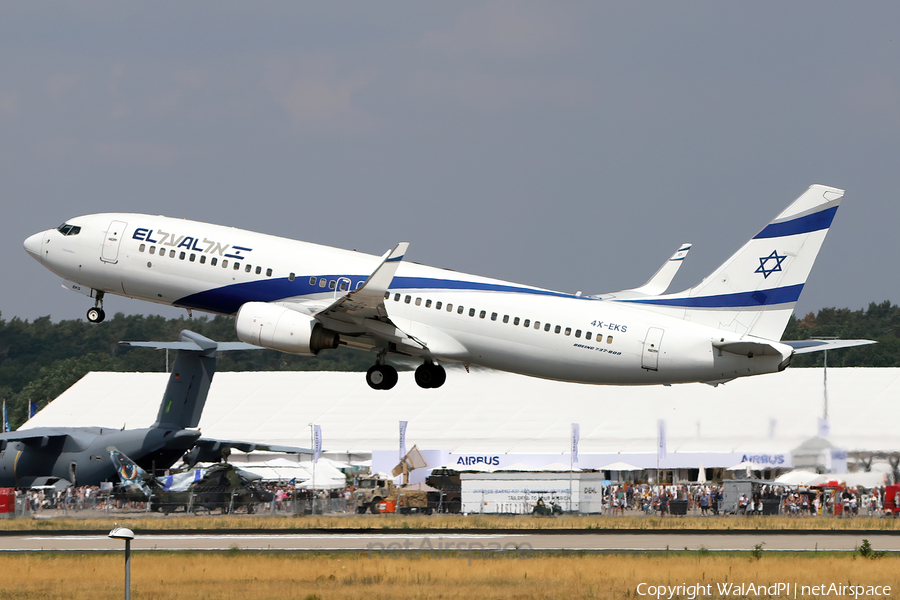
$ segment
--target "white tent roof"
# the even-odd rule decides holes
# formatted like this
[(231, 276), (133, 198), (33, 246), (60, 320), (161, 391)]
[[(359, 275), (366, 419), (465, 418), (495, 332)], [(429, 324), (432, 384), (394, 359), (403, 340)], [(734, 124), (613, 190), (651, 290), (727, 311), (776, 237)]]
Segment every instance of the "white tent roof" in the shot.
[[(714, 464), (700, 457), (707, 466), (729, 466), (758, 453), (786, 453), (815, 434), (822, 409), (822, 369), (789, 369), (783, 373), (744, 378), (714, 388), (703, 384), (621, 387), (562, 383), (491, 371), (450, 368), (445, 386), (425, 391), (414, 384), (412, 372), (401, 373), (397, 387), (388, 391), (370, 390), (362, 373), (324, 372), (222, 372), (215, 375), (199, 428), (206, 436), (309, 447), (309, 422), (321, 424), (326, 452), (367, 452), (398, 448), (398, 420), (408, 420), (407, 442), (454, 453), (557, 454), (556, 461), (568, 466), (571, 423), (580, 423), (579, 454), (610, 455), (600, 465), (618, 460), (635, 463), (634, 454), (656, 454), (657, 420), (666, 420), (668, 454), (734, 453), (728, 464)], [(900, 368), (830, 368), (828, 375), (831, 433), (828, 440), (843, 450), (899, 450), (895, 424), (900, 420)], [(96, 373), (88, 374), (28, 422), (24, 428), (48, 425), (127, 427), (148, 427), (155, 419), (168, 376), (163, 373)]]

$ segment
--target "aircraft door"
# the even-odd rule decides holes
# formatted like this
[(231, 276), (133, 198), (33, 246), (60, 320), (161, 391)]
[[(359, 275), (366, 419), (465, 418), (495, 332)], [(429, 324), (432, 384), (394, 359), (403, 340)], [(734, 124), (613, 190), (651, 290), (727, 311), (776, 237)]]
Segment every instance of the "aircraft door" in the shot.
[(659, 352), (664, 331), (663, 329), (654, 327), (649, 329), (644, 341), (642, 355), (642, 368), (649, 370), (658, 371), (658, 364)]
[(75, 461), (69, 463), (69, 480), (73, 486), (77, 486), (77, 465)]
[(120, 243), (126, 227), (127, 223), (119, 221), (113, 221), (110, 225), (104, 239), (101, 254), (101, 260), (105, 262), (113, 263), (117, 262)]

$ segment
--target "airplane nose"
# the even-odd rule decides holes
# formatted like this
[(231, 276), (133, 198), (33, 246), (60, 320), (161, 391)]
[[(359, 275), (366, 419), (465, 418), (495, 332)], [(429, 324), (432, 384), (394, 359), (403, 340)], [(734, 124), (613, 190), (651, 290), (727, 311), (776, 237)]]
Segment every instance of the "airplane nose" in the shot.
[(40, 232), (29, 237), (24, 241), (24, 247), (28, 254), (37, 260), (41, 262), (41, 246), (44, 233)]

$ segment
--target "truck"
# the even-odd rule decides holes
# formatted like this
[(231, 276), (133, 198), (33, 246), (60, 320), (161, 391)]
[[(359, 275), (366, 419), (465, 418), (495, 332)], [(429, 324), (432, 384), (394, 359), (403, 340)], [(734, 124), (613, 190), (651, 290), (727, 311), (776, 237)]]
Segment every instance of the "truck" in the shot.
[(359, 478), (357, 488), (353, 495), (357, 513), (362, 514), (368, 512), (373, 514), (398, 512), (402, 514), (417, 513), (432, 514), (440, 500), (438, 491), (427, 489), (427, 486), (397, 486), (390, 480), (375, 476)]
[(460, 472), (456, 470), (443, 467), (432, 470), (431, 474), (425, 480), (426, 484), (440, 491), (440, 496), (438, 504), (436, 508), (437, 512), (452, 513), (460, 513), (462, 504), (461, 499), (461, 487)]

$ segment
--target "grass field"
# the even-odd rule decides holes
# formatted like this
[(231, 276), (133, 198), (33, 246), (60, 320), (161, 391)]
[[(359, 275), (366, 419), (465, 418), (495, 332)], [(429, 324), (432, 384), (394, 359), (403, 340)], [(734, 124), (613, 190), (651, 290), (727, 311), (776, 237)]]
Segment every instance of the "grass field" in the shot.
[[(685, 598), (735, 597), (734, 588), (727, 594), (719, 586), (747, 584), (770, 587), (776, 584), (892, 586), (890, 594), (864, 597), (894, 597), (900, 589), (900, 557), (863, 558), (855, 555), (802, 554), (725, 555), (705, 553), (658, 555), (618, 555), (534, 556), (515, 558), (427, 557), (413, 558), (368, 557), (364, 552), (326, 555), (256, 554), (235, 551), (217, 554), (169, 553), (137, 553), (132, 559), (132, 597), (136, 600), (196, 599), (237, 600), (258, 599), (325, 600), (426, 598), (456, 600), (475, 598), (525, 599), (538, 598), (641, 598), (655, 586), (703, 585), (692, 590), (686, 587), (672, 597)], [(0, 555), (0, 599), (91, 600), (122, 597), (124, 582), (123, 553), (79, 554), (47, 553)], [(747, 593), (743, 597), (795, 597), (792, 590), (774, 593)], [(799, 587), (797, 598), (825, 596), (803, 592)]]
[(900, 519), (860, 517), (851, 518), (811, 517), (796, 518), (777, 516), (766, 517), (724, 516), (714, 517), (586, 516), (533, 517), (529, 515), (517, 516), (407, 515), (285, 516), (230, 515), (224, 516), (163, 516), (141, 513), (113, 513), (107, 516), (97, 511), (83, 511), (70, 517), (56, 516), (44, 519), (24, 518), (0, 521), (0, 530), (109, 530), (118, 522), (139, 530), (184, 529), (332, 529), (339, 528), (362, 529), (444, 529), (456, 530), (479, 529), (679, 529), (723, 530), (812, 529), (841, 530), (857, 529), (886, 530), (900, 530)]

